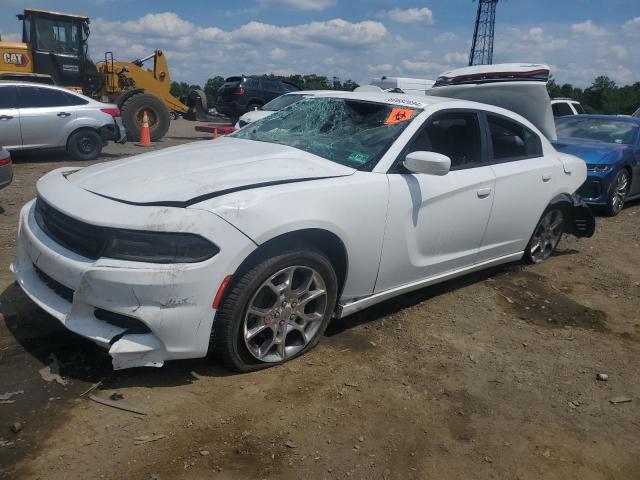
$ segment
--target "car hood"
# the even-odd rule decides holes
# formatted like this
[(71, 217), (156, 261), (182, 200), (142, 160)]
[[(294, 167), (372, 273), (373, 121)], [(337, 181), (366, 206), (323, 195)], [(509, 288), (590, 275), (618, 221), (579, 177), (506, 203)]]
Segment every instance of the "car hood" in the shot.
[(614, 163), (620, 159), (625, 151), (628, 147), (625, 145), (621, 145), (598, 142), (592, 142), (583, 139), (569, 138), (564, 137), (552, 142), (556, 150), (565, 153), (577, 156), (589, 164), (605, 164)]
[(355, 169), (335, 163), (317, 156), (288, 146), (225, 137), (155, 151), (121, 160), (90, 166), (68, 175), (67, 179), (80, 188), (102, 196), (127, 203), (149, 205), (187, 206), (209, 198), (245, 189), (256, 188), (284, 183), (350, 175)]
[(240, 117), (240, 121), (241, 120), (247, 123), (252, 123), (256, 121), (266, 117), (274, 113), (273, 111), (258, 110), (254, 110), (246, 113)]

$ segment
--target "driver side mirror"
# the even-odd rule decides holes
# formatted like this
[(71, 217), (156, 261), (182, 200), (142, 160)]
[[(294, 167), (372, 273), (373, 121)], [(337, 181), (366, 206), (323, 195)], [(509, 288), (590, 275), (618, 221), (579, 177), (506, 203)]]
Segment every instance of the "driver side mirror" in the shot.
[(449, 172), (451, 165), (451, 159), (444, 155), (435, 152), (423, 151), (416, 151), (407, 154), (403, 163), (404, 167), (412, 173), (433, 175), (438, 176), (444, 176)]

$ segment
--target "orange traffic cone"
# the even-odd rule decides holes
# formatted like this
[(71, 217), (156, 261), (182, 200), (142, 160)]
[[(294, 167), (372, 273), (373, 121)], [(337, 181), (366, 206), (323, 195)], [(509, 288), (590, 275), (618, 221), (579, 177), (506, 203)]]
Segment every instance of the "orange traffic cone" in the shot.
[(213, 132), (213, 138), (214, 140), (218, 138), (218, 128), (214, 127)]
[(135, 143), (138, 146), (148, 147), (153, 145), (150, 138), (150, 132), (148, 116), (146, 110), (145, 110), (143, 114), (143, 121), (139, 143)]

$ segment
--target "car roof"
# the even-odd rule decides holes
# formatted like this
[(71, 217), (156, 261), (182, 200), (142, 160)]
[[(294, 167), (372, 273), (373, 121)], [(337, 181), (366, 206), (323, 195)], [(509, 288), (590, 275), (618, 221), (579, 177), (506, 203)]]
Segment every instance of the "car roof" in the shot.
[[(307, 91), (308, 94), (312, 92), (317, 96), (322, 96), (367, 101), (397, 105), (407, 105), (407, 107), (413, 107), (424, 108), (433, 104), (456, 101), (459, 102), (462, 100), (444, 97), (411, 95), (386, 92), (355, 92), (326, 90), (324, 91)], [(476, 102), (464, 101), (470, 104), (478, 105)], [(305, 93), (304, 91), (295, 93)]]
[(13, 86), (31, 86), (56, 90), (78, 96), (87, 100), (91, 102), (96, 102), (101, 103), (96, 100), (77, 92), (61, 86), (56, 85), (46, 84), (35, 82), (22, 81), (14, 80), (0, 80), (0, 86), (6, 85)]

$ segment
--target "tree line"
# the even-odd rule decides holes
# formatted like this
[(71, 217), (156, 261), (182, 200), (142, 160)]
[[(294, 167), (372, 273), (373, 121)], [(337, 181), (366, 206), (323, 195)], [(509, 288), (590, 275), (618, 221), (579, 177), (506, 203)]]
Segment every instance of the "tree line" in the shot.
[[(587, 113), (614, 114), (631, 114), (640, 107), (640, 82), (620, 87), (607, 76), (598, 76), (589, 87), (582, 89), (567, 83), (561, 85), (551, 76), (547, 86), (550, 98), (565, 97), (580, 101)], [(344, 90), (351, 91), (358, 87), (357, 83), (350, 79), (343, 81), (336, 77), (331, 78), (314, 74), (302, 75), (298, 74), (282, 77), (278, 77), (272, 74), (265, 75), (265, 77), (286, 79), (306, 90)], [(218, 90), (224, 83), (224, 77), (216, 76), (208, 79), (203, 87), (183, 82), (172, 82), (171, 93), (178, 98), (186, 99), (187, 95), (194, 89), (202, 89), (206, 94), (209, 106), (215, 106), (218, 94)]]
[[(329, 78), (328, 77), (314, 74), (303, 75), (297, 74), (286, 76), (279, 76), (272, 74), (261, 75), (259, 76), (270, 78), (279, 78), (287, 80), (299, 86), (304, 90), (341, 90), (352, 91), (360, 85), (350, 79), (343, 81), (337, 77)], [(207, 102), (210, 107), (216, 106), (219, 88), (224, 84), (224, 78), (220, 76), (215, 76), (207, 80), (203, 87), (185, 82), (172, 82), (171, 87), (171, 94), (184, 100), (193, 89), (202, 89), (205, 93), (207, 97)]]
[(584, 89), (578, 88), (568, 83), (559, 85), (552, 76), (547, 85), (548, 92), (551, 98), (564, 97), (580, 101), (580, 102), (587, 113), (600, 114), (631, 114), (640, 107), (640, 82), (620, 87), (612, 80), (606, 76), (598, 76), (590, 86)]

